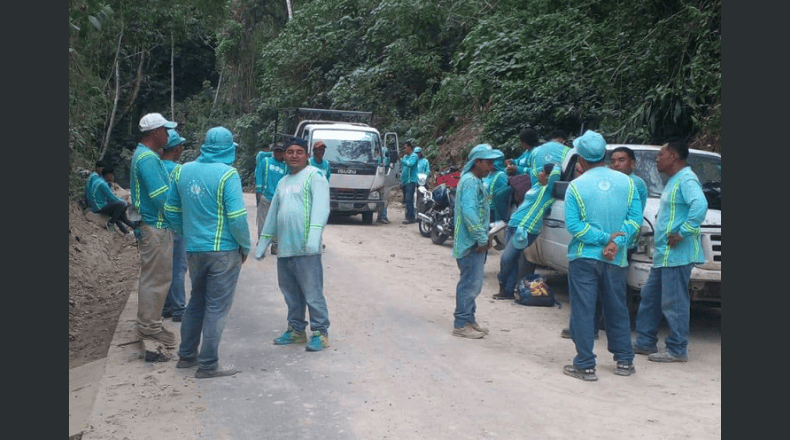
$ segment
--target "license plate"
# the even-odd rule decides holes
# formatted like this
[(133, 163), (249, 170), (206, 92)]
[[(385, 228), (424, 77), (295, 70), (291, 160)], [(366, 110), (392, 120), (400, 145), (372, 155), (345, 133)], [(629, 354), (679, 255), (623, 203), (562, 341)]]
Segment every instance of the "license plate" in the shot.
[(353, 203), (348, 203), (340, 202), (339, 205), (339, 210), (348, 211), (355, 209)]

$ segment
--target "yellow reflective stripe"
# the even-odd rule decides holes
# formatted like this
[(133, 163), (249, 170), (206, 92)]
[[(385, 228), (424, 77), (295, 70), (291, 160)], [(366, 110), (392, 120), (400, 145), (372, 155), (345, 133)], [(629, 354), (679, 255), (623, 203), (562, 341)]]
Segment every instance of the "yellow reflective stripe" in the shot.
[(169, 188), (169, 186), (165, 185), (149, 193), (149, 198), (153, 199), (167, 192)]
[[(670, 193), (670, 211), (669, 220), (667, 226), (667, 236), (672, 229), (675, 220), (676, 212), (677, 194), (679, 190), (680, 184), (680, 178), (675, 183)], [(669, 255), (672, 248), (666, 243), (666, 250), (663, 261), (663, 266), (668, 265), (669, 261)]]
[(242, 209), (227, 214), (227, 217), (230, 219), (237, 218), (242, 216), (246, 214), (246, 209)]
[(306, 243), (309, 237), (310, 227), (311, 196), (310, 185), (313, 177), (317, 171), (311, 171), (305, 181), (303, 186), (304, 194), (303, 200), (304, 198), (304, 222), (305, 224), (304, 237)]
[(167, 204), (166, 205), (165, 203), (164, 208), (165, 211), (177, 213), (182, 212), (181, 208), (177, 207)]
[(217, 225), (214, 242), (214, 251), (219, 251), (220, 249), (221, 238), (225, 223), (225, 209), (223, 201), (224, 197), (225, 183), (236, 171), (235, 169), (230, 169), (221, 177), (218, 188), (217, 195)]

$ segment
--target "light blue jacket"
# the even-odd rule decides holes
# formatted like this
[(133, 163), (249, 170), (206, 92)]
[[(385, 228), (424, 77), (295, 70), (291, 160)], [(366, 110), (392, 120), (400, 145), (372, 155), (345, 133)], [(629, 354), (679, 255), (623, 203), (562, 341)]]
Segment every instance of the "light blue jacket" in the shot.
[(513, 238), (514, 246), (520, 249), (524, 249), (528, 243), (528, 234), (537, 234), (541, 231), (545, 212), (554, 203), (553, 192), (554, 183), (560, 178), (560, 167), (554, 167), (548, 178), (547, 184), (544, 186), (538, 181), (536, 185), (531, 187), (524, 195), (524, 199), (518, 208), (511, 216), (508, 226), (517, 228)]
[(331, 176), (331, 169), (328, 160), (323, 159), (321, 163), (317, 163), (314, 157), (310, 157), (309, 164), (317, 168), (325, 177), (328, 182)]
[(98, 212), (100, 210), (110, 202), (118, 202), (127, 203), (123, 199), (119, 197), (113, 192), (104, 178), (98, 178), (93, 183), (93, 188), (91, 192), (91, 195), (88, 200), (91, 206), (91, 210), (94, 212)]
[(535, 148), (532, 152), (532, 165), (530, 172), (531, 184), (534, 185), (538, 182), (538, 175), (543, 169), (545, 164), (550, 163), (554, 163), (556, 168), (560, 167), (565, 156), (571, 149), (562, 144), (554, 141), (550, 141)]
[(278, 243), (278, 258), (313, 255), (320, 254), (322, 250), (321, 241), (323, 229), (327, 222), (330, 211), (328, 182), (315, 167), (309, 165), (294, 175), (288, 174), (280, 180), (266, 218), (256, 250), (256, 258), (262, 258), (267, 247), (276, 236)]
[(260, 160), (256, 163), (255, 176), (255, 191), (262, 194), (267, 200), (271, 201), (279, 181), (288, 173), (288, 167), (284, 161), (277, 161), (270, 152), (259, 152), (256, 158)]
[[(690, 264), (700, 264), (706, 262), (701, 246), (700, 227), (706, 216), (708, 205), (698, 178), (688, 165), (679, 171), (669, 179), (661, 196), (657, 218), (653, 267), (673, 267)], [(673, 248), (668, 247), (667, 237), (669, 233), (679, 233), (683, 239)]]
[(430, 175), (430, 164), (427, 158), (423, 157), (423, 158), (419, 159), (417, 164), (416, 171), (417, 174), (423, 174)]
[(102, 179), (96, 171), (91, 172), (86, 181), (85, 190), (84, 189), (85, 196), (89, 206), (92, 210), (93, 204), (92, 198), (93, 196), (93, 186), (97, 179)]
[(173, 183), (165, 207), (166, 218), (174, 232), (184, 237), (186, 252), (211, 252), (241, 250), (243, 255), (247, 255), (251, 248), (251, 244), (246, 207), (244, 202), (240, 177), (236, 169), (231, 166), (235, 158), (235, 149), (204, 144), (201, 148), (201, 155), (195, 160), (176, 167), (173, 172)]
[[(568, 262), (580, 258), (590, 258), (623, 267), (628, 266), (627, 255), (627, 246), (640, 229), (642, 217), (640, 210), (640, 204), (633, 180), (627, 175), (604, 166), (599, 166), (586, 171), (568, 185), (565, 200), (565, 215), (566, 227), (572, 238), (568, 245)], [(609, 240), (610, 234), (621, 231), (626, 234), (613, 239), (619, 248), (613, 260), (608, 260), (603, 257), (603, 251)]]
[(140, 142), (133, 155), (130, 168), (130, 184), (131, 202), (140, 214), (143, 222), (155, 228), (162, 229), (167, 227), (164, 217), (164, 205), (166, 201), (170, 183), (168, 174), (158, 154)]
[(531, 150), (527, 150), (522, 153), (516, 160), (512, 162), (516, 167), (516, 171), (515, 174), (517, 175), (530, 173), (532, 168), (533, 158), (533, 154), (534, 148)]
[(453, 257), (459, 259), (469, 254), (471, 250), (477, 246), (488, 245), (488, 230), (490, 219), (490, 207), (487, 194), (482, 180), (467, 170), (461, 177), (457, 186), (455, 204), (455, 224), (453, 250)]
[(634, 181), (635, 186), (638, 193), (641, 204), (641, 211), (643, 214), (646, 207), (648, 196), (648, 190), (645, 181), (635, 173), (630, 174), (630, 176)]
[(406, 156), (402, 160), (402, 170), (401, 181), (402, 185), (410, 183), (415, 183), (418, 181), (417, 176), (417, 167), (418, 157), (416, 153), (412, 153)]

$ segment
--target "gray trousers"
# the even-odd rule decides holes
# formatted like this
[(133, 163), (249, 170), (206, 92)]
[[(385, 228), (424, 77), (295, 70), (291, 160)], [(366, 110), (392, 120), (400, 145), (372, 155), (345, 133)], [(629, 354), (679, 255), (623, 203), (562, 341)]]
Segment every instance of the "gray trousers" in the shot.
[(138, 332), (145, 335), (157, 334), (163, 329), (162, 320), (162, 310), (169, 291), (172, 279), (173, 249), (173, 232), (168, 229), (159, 229), (141, 222), (139, 227), (141, 235), (139, 243), (139, 251), (141, 262), (138, 292), (138, 311), (137, 316)]

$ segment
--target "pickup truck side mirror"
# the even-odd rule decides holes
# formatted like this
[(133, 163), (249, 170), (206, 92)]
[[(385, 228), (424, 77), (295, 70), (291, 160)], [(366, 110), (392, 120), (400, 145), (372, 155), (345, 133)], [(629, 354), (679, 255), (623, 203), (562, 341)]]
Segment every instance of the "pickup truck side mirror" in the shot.
[(568, 186), (570, 182), (566, 181), (556, 181), (553, 186), (553, 198), (560, 200), (564, 200), (566, 191)]
[(398, 162), (399, 160), (398, 152), (393, 150), (392, 150), (388, 152), (390, 161), (390, 164), (394, 164)]

